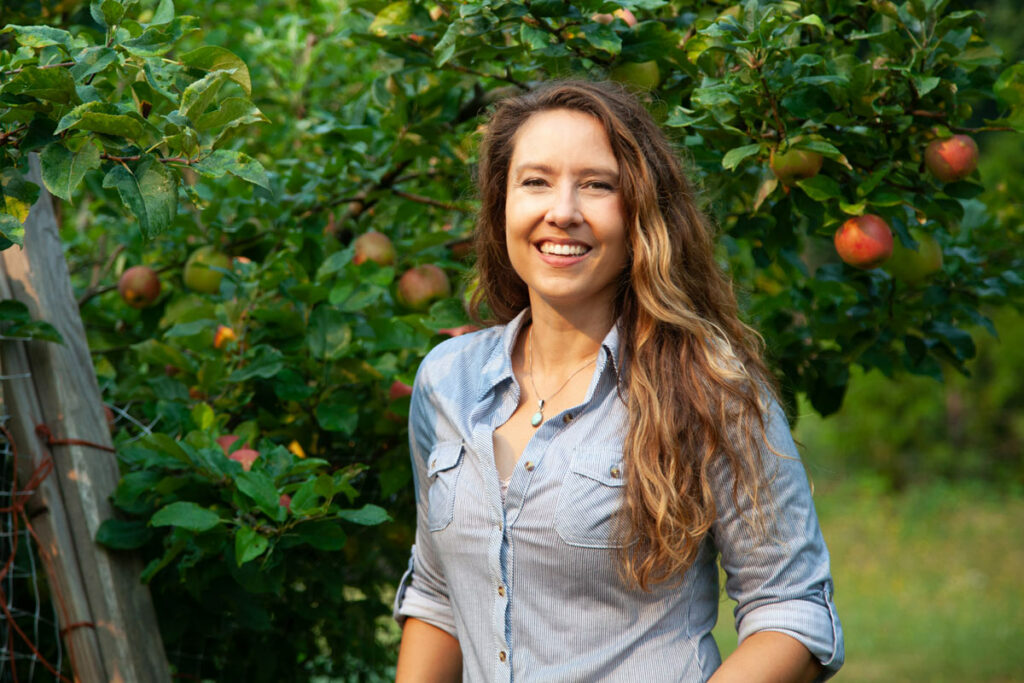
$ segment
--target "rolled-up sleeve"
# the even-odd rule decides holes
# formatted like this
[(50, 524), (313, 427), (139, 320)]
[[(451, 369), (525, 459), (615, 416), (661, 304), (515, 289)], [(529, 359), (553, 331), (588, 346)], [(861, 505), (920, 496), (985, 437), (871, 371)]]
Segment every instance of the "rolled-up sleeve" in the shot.
[(749, 498), (740, 495), (738, 503), (733, 499), (731, 476), (724, 466), (716, 475), (718, 519), (713, 528), (713, 535), (727, 579), (726, 591), (737, 603), (734, 613), (739, 642), (757, 631), (775, 631), (784, 633), (800, 641), (825, 668), (819, 680), (825, 680), (836, 673), (844, 661), (843, 634), (833, 601), (833, 587), (828, 553), (817, 518), (807, 478), (781, 408), (773, 402), (768, 417), (767, 436), (778, 455), (766, 449), (762, 461), (770, 496), (765, 533), (756, 533), (750, 523), (752, 512)]
[(406, 617), (414, 617), (439, 628), (457, 638), (456, 627), (445, 578), (437, 557), (427, 523), (427, 506), (429, 482), (426, 463), (432, 447), (436, 416), (430, 405), (430, 383), (425, 376), (424, 362), (415, 380), (410, 406), (409, 429), (411, 462), (417, 499), (417, 522), (416, 541), (412, 548), (408, 567), (401, 580), (395, 598), (392, 616), (402, 625)]

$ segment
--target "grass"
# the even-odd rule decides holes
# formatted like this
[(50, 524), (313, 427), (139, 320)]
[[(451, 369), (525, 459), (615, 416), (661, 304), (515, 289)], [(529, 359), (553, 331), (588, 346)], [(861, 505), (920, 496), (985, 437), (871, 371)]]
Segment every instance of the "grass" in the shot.
[[(993, 683), (1024, 682), (1024, 521), (1024, 496), (995, 494), (976, 486), (929, 485), (893, 495), (868, 478), (840, 484), (817, 482), (815, 500), (832, 559), (836, 605), (846, 636), (846, 664), (834, 680), (845, 682), (908, 681)], [(724, 656), (735, 648), (731, 601), (724, 595), (715, 635)]]

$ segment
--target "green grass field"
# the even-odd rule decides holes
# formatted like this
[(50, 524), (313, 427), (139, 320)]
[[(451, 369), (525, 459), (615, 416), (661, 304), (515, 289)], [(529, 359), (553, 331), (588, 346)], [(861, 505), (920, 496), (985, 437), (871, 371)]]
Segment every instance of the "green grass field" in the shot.
[[(846, 682), (912, 682), (1003, 683), (1024, 679), (1024, 496), (996, 495), (980, 487), (939, 485), (911, 489), (901, 494), (883, 493), (878, 483), (863, 479), (842, 484), (817, 481), (815, 500), (832, 559), (837, 608), (846, 634), (846, 664), (834, 680)], [(724, 596), (715, 633), (724, 656), (735, 647), (731, 601)]]

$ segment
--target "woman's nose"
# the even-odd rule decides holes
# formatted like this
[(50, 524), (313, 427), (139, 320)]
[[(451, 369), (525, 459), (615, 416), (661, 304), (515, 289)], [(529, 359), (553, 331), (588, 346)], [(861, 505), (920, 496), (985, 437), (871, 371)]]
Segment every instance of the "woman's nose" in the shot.
[(564, 186), (557, 188), (552, 198), (552, 204), (546, 216), (547, 222), (562, 228), (570, 227), (583, 222), (578, 193), (575, 187), (569, 186)]

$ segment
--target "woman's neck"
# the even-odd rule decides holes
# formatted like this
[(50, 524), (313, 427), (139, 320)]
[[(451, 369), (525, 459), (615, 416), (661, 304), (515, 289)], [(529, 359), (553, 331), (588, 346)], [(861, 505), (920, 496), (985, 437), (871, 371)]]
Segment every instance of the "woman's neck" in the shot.
[(532, 355), (532, 365), (534, 373), (558, 377), (570, 372), (597, 355), (602, 341), (615, 321), (611, 310), (597, 311), (591, 308), (578, 311), (562, 311), (534, 301), (531, 310), (532, 323), (529, 332), (530, 341), (529, 348), (525, 345), (525, 334), (522, 347), (524, 354), (529, 351)]

